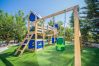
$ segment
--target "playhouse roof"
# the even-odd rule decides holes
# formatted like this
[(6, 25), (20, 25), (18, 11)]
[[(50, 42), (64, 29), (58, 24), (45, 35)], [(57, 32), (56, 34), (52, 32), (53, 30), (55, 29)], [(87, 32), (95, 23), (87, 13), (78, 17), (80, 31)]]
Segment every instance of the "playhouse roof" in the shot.
[(39, 15), (41, 14), (37, 14), (36, 12), (32, 12), (32, 10), (29, 16), (29, 20), (33, 22), (34, 21), (37, 19), (43, 18)]

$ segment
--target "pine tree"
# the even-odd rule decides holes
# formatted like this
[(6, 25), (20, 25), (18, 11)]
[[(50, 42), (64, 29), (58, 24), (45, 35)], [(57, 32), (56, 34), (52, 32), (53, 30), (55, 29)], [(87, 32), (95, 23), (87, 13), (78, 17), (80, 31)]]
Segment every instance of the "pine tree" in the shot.
[(98, 39), (99, 35), (99, 28), (98, 30), (99, 26), (99, 7), (98, 3), (99, 5), (99, 0), (85, 0), (86, 5), (87, 6), (82, 8), (82, 9), (86, 9), (87, 10), (82, 12), (82, 14), (88, 15), (85, 17), (84, 16), (84, 20), (88, 21), (85, 23), (88, 28), (89, 26), (89, 31), (86, 32), (89, 33), (88, 36), (90, 33), (91, 37), (89, 37), (89, 39), (92, 38), (92, 41), (95, 42), (99, 42), (99, 37)]

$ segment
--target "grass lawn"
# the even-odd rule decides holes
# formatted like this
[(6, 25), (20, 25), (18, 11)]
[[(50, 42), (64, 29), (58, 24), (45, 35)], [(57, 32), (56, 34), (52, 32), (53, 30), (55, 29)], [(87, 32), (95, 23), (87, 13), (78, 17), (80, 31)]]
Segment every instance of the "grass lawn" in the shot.
[[(55, 46), (54, 45), (50, 46), (45, 47), (45, 49), (43, 50), (41, 50), (37, 52), (24, 52), (24, 54), (20, 57), (13, 56), (14, 52), (17, 47), (15, 46), (11, 47), (7, 50), (1, 54), (0, 55), (0, 66), (73, 66), (74, 64), (74, 55), (73, 46), (71, 45), (66, 45), (66, 47), (65, 51), (56, 51)], [(99, 66), (99, 59), (98, 61), (99, 57), (99, 49), (95, 48), (83, 48), (82, 57), (82, 66)]]

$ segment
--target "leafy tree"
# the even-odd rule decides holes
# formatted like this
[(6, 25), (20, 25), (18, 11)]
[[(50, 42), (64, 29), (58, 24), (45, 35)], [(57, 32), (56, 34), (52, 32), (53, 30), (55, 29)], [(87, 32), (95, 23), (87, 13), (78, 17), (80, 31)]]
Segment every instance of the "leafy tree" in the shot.
[(48, 21), (48, 25), (52, 26), (53, 28), (54, 23), (51, 19), (49, 23)]
[(59, 36), (63, 36), (64, 33), (62, 32), (64, 31), (63, 22), (61, 21), (57, 21), (58, 27)]
[(18, 14), (15, 15), (15, 20), (16, 20), (15, 24), (16, 22), (15, 29), (16, 27), (15, 31), (15, 35), (16, 39), (20, 40), (18, 41), (22, 41), (22, 40), (26, 34), (26, 23), (24, 19), (25, 17), (24, 18), (24, 13), (21, 11), (19, 11)]
[(61, 21), (57, 21), (57, 23), (59, 26), (60, 29), (60, 26), (64, 25), (63, 24), (63, 22)]
[(66, 27), (65, 32), (65, 37), (66, 35), (65, 40), (68, 41), (72, 41), (73, 37), (73, 32), (72, 28), (68, 27)]
[(25, 21), (24, 17), (25, 19), (23, 12), (21, 11), (18, 12), (18, 14), (16, 14), (16, 16), (9, 15), (8, 13), (4, 13), (1, 9), (0, 12), (0, 32), (1, 30), (0, 35), (0, 40), (5, 41), (6, 41), (7, 45), (8, 44), (10, 40), (19, 39), (17, 40), (21, 41), (23, 37), (26, 33), (26, 25)]
[(13, 27), (14, 23), (13, 20), (14, 22), (14, 17), (10, 15), (7, 15), (9, 14), (2, 12), (4, 11), (0, 11), (0, 29), (1, 33), (0, 31), (0, 37), (1, 39), (6, 41), (7, 45), (8, 43), (12, 38), (13, 40), (14, 32), (13, 34), (14, 30), (13, 32), (14, 28), (14, 25)]
[(54, 27), (55, 21), (55, 17), (53, 15), (52, 20), (49, 21), (48, 24), (49, 25), (53, 27)]

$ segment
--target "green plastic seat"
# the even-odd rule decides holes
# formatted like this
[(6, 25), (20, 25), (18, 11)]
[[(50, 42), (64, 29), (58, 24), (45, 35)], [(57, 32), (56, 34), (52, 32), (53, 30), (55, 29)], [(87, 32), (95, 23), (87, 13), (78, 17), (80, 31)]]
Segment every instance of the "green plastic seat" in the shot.
[(61, 44), (59, 45), (65, 44), (65, 42), (63, 38), (57, 38), (57, 44)]
[(65, 49), (65, 41), (63, 37), (59, 37), (58, 39), (57, 37), (57, 41), (56, 50), (60, 51), (64, 51)]

